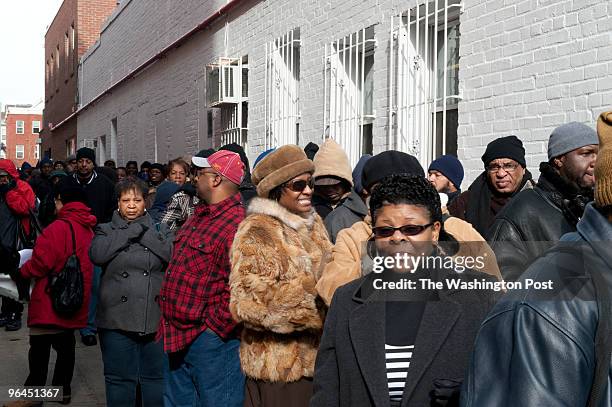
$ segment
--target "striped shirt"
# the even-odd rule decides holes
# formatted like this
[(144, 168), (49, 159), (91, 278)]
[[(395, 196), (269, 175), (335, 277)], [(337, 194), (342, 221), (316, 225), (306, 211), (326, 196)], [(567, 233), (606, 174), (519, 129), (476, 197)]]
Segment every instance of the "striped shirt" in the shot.
[(414, 348), (414, 345), (401, 346), (397, 346), (385, 344), (386, 372), (390, 397), (391, 401), (401, 401), (404, 389), (408, 371)]

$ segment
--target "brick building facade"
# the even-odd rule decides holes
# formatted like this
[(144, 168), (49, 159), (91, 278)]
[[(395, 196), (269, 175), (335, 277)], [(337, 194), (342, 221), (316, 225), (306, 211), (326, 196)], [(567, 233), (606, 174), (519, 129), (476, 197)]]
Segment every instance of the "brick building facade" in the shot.
[(42, 123), (42, 103), (34, 106), (30, 105), (4, 105), (4, 112), (6, 135), (6, 143), (5, 158), (12, 160), (18, 168), (25, 162), (35, 165), (41, 157), (41, 148), (39, 136)]
[(73, 113), (77, 111), (79, 105), (78, 94), (78, 64), (81, 57), (93, 43), (97, 40), (102, 23), (110, 14), (117, 4), (116, 0), (64, 0), (54, 19), (49, 27), (45, 36), (45, 100), (43, 142), (43, 150), (55, 159), (63, 159), (68, 155), (74, 152), (77, 146), (77, 118)]
[(333, 137), (343, 145), (354, 163), (361, 153), (396, 148), (417, 155), (424, 165), (443, 152), (457, 153), (466, 167), (465, 187), (483, 168), (479, 158), (488, 142), (497, 137), (516, 133), (525, 143), (532, 171), (545, 156), (545, 143), (552, 128), (573, 119), (593, 126), (598, 113), (612, 104), (612, 7), (608, 2), (559, 0), (510, 2), (501, 0), (457, 0), (415, 1), (381, 0), (375, 3), (354, 0), (330, 1), (247, 0), (221, 1), (187, 0), (153, 8), (144, 0), (124, 0), (103, 26), (100, 38), (82, 58), (78, 131), (79, 143), (96, 146), (102, 155), (116, 157), (121, 164), (130, 159), (163, 161), (204, 148), (234, 141), (244, 144), (251, 159), (268, 147), (286, 143), (321, 143), (325, 137)]

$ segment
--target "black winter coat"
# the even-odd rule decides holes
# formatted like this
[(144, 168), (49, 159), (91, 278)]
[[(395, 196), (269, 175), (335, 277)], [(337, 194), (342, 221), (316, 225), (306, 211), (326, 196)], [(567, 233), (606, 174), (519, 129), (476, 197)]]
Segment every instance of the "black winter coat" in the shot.
[(114, 191), (114, 185), (106, 176), (99, 174), (94, 171), (93, 178), (87, 183), (80, 183), (77, 178), (76, 174), (71, 178), (71, 182), (75, 183), (83, 188), (87, 197), (87, 206), (91, 208), (93, 215), (97, 217), (98, 224), (110, 222), (112, 218), (114, 209), (117, 207), (117, 198)]
[(522, 191), (509, 202), (497, 216), (487, 235), (487, 239), (495, 253), (504, 281), (516, 281), (525, 270), (539, 257), (547, 250), (557, 243), (564, 234), (576, 231), (577, 223), (589, 199), (576, 194), (579, 191), (555, 173), (551, 173), (552, 169), (546, 162), (540, 166), (542, 173), (535, 188)]
[[(612, 295), (612, 252), (609, 245), (612, 240), (612, 223), (590, 204), (577, 227), (577, 232), (566, 235), (558, 245), (530, 266), (519, 281), (524, 282), (531, 279), (541, 282), (552, 281), (553, 290), (510, 291), (497, 304), (483, 323), (476, 342), (473, 356), (462, 393), (461, 407), (499, 406), (586, 406), (593, 381), (596, 362), (595, 339), (601, 313), (597, 306), (605, 290)], [(612, 359), (607, 355), (608, 375), (598, 407), (612, 407)], [(603, 283), (593, 284), (593, 272), (600, 272)]]
[[(343, 286), (335, 292), (325, 323), (324, 330), (316, 361), (314, 381), (314, 392), (310, 407), (350, 407), (391, 406), (386, 374), (385, 355), (385, 302), (379, 298), (374, 299), (380, 292), (369, 295), (365, 294), (376, 275), (372, 273)], [(489, 291), (445, 289), (438, 291), (439, 301), (430, 301), (426, 304), (415, 342), (414, 352), (410, 365), (401, 406), (430, 406), (430, 393), (435, 379), (462, 379), (467, 369), (474, 340), (481, 323), (497, 299), (499, 294)], [(475, 278), (493, 281), (491, 277), (480, 273), (466, 272), (462, 274), (442, 274), (441, 282), (448, 276), (469, 281)]]

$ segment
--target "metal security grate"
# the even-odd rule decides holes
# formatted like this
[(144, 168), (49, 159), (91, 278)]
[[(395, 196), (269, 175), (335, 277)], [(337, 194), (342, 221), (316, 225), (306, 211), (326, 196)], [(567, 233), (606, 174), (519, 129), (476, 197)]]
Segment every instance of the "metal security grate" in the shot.
[(391, 19), (389, 74), (389, 99), (390, 112), (388, 116), (389, 144), (392, 148), (407, 152), (416, 156), (422, 163), (427, 163), (441, 154), (456, 153), (457, 109), (458, 102), (461, 98), (458, 85), (459, 35), (459, 18), (462, 8), (462, 2), (455, 0), (434, 0), (422, 4)]
[(373, 109), (373, 72), (375, 43), (374, 34), (374, 27), (368, 27), (326, 45), (325, 50), (324, 90), (324, 135), (337, 141), (347, 152), (351, 165), (355, 165), (361, 155), (371, 149), (371, 129), (375, 116)]
[(299, 144), (299, 87), (300, 65), (300, 31), (298, 27), (277, 39), (266, 44), (265, 85), (265, 148), (267, 149), (287, 144)]

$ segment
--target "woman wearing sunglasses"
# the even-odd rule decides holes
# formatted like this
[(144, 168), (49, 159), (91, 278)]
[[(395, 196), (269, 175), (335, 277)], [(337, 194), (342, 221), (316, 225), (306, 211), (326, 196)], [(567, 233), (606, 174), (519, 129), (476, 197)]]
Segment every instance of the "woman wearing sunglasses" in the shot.
[(286, 145), (270, 153), (258, 163), (253, 172), (252, 179), (259, 197), (252, 200), (248, 208), (248, 216), (240, 225), (231, 249), (230, 308), (235, 320), (243, 324), (240, 353), (241, 366), (247, 377), (245, 389), (245, 406), (290, 406), (294, 407), (307, 406), (312, 395), (312, 382), (314, 363), (323, 325), (323, 303), (318, 301), (315, 283), (323, 254), (332, 250), (323, 222), (313, 209), (312, 202), (314, 165), (299, 146)]
[[(459, 391), (478, 328), (497, 298), (493, 291), (452, 289), (443, 283), (448, 279), (496, 281), (493, 277), (483, 273), (468, 271), (459, 274), (453, 266), (441, 266), (435, 259), (444, 258), (457, 248), (456, 240), (444, 230), (439, 196), (430, 183), (422, 176), (392, 175), (384, 179), (373, 191), (370, 202), (373, 230), (371, 255), (387, 258), (429, 259), (427, 263), (389, 263), (381, 270), (377, 270), (336, 290), (325, 324), (324, 332), (317, 358), (312, 406), (372, 406), (376, 405), (405, 406), (453, 405), (440, 403), (449, 397), (457, 404)], [(426, 289), (421, 285), (421, 279), (435, 284)], [(403, 289), (392, 289), (391, 282)], [(386, 290), (381, 282), (388, 283)], [(434, 285), (443, 281), (442, 287)]]

